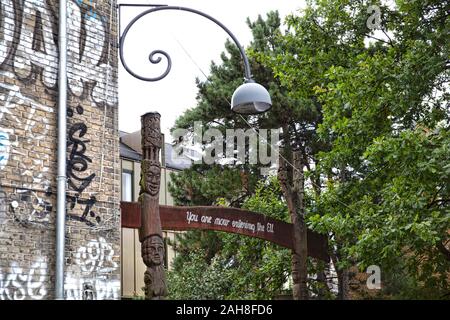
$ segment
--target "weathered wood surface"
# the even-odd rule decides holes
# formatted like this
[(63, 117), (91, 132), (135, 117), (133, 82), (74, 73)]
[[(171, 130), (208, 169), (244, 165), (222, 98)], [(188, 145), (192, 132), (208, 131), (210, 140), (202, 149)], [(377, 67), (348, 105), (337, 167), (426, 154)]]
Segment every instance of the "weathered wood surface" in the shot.
[[(293, 238), (293, 225), (280, 220), (267, 217), (261, 214), (236, 208), (219, 207), (211, 206), (197, 206), (193, 207), (169, 206), (160, 205), (159, 208), (162, 230), (176, 230), (181, 231), (193, 229), (213, 230), (233, 233), (260, 238), (290, 249), (294, 249)], [(327, 251), (327, 242), (326, 237), (308, 229), (308, 255), (325, 261), (330, 260)], [(141, 223), (140, 218), (140, 207), (139, 203), (129, 202), (121, 202), (122, 218), (122, 227), (131, 228), (139, 228)]]
[(164, 265), (164, 258), (165, 254), (162, 230), (161, 226), (159, 208), (159, 195), (160, 187), (161, 165), (159, 159), (159, 155), (162, 143), (162, 138), (160, 130), (160, 114), (156, 112), (150, 112), (141, 116), (141, 141), (143, 156), (141, 163), (141, 174), (139, 204), (138, 202), (140, 219), (139, 228), (139, 239), (141, 243), (141, 254), (143, 261), (147, 268), (144, 274), (145, 292), (145, 298), (148, 300), (162, 300), (168, 293), (166, 283), (166, 279)]

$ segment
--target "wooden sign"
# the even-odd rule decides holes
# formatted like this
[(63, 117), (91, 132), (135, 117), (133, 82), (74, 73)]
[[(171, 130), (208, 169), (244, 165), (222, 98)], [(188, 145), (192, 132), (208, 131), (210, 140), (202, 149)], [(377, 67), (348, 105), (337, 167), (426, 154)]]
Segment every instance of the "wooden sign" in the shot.
[[(211, 230), (220, 231), (239, 234), (262, 239), (269, 241), (286, 248), (293, 249), (293, 225), (280, 220), (274, 219), (258, 213), (236, 208), (209, 206), (199, 206), (189, 207), (160, 205), (159, 208), (162, 230), (176, 230), (181, 231), (194, 229)], [(326, 237), (315, 232), (308, 230), (308, 255), (325, 261), (329, 261), (329, 257), (327, 253), (327, 241)], [(139, 228), (141, 224), (140, 217), (140, 208), (139, 203), (127, 202), (121, 202), (122, 218), (122, 227), (133, 228)]]

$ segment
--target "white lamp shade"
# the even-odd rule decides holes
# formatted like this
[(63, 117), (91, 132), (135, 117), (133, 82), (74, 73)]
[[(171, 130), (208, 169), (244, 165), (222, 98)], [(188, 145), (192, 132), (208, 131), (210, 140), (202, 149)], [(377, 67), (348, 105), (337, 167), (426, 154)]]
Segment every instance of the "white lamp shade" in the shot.
[(231, 111), (241, 114), (257, 114), (262, 113), (267, 111), (271, 108), (272, 104), (270, 95), (266, 89), (262, 86), (254, 82), (247, 82), (238, 87), (235, 91), (232, 97), (231, 102)]

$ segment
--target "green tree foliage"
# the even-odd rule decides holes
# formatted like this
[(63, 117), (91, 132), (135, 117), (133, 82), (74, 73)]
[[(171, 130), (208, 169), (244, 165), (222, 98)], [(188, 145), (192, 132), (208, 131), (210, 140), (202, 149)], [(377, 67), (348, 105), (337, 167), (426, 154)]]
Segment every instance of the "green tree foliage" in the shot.
[[(198, 81), (198, 105), (178, 118), (174, 128), (183, 128), (193, 130), (194, 122), (201, 121), (204, 125), (204, 129), (213, 128), (221, 130), (225, 134), (225, 130), (230, 128), (237, 129), (250, 130), (248, 122), (257, 130), (261, 128), (267, 129), (278, 128), (281, 121), (276, 112), (274, 117), (261, 116), (257, 118), (248, 117), (242, 118), (235, 115), (230, 109), (229, 100), (236, 88), (242, 84), (243, 67), (241, 55), (235, 44), (228, 41), (225, 45), (226, 53), (221, 54), (222, 61), (220, 65), (212, 64), (209, 78), (204, 82)], [(177, 174), (172, 174), (172, 181), (169, 186), (169, 190), (173, 196), (177, 205), (215, 205), (219, 203), (235, 207), (239, 207), (255, 193), (257, 182), (263, 178), (260, 173), (260, 166), (246, 163), (230, 166), (197, 164)], [(191, 251), (200, 251), (194, 258), (202, 257), (204, 261), (203, 266), (209, 268), (212, 262), (225, 246), (228, 253), (224, 256), (227, 261), (237, 253), (230, 249), (237, 249), (240, 242), (253, 246), (255, 241), (260, 248), (265, 247), (264, 241), (252, 239), (242, 239), (242, 237), (215, 232), (194, 230), (179, 235), (174, 245), (177, 251), (177, 257), (174, 262), (174, 270), (172, 274), (184, 272), (184, 268), (194, 262)], [(270, 89), (276, 107), (291, 104), (280, 91), (279, 85), (272, 75), (270, 69), (264, 67), (254, 59), (250, 59), (252, 70), (255, 80)], [(277, 13), (270, 13), (266, 22), (260, 17), (251, 27), (255, 35), (255, 47), (263, 48), (268, 39), (275, 39), (275, 34), (279, 33), (280, 19)], [(237, 275), (242, 256), (235, 256), (236, 261), (233, 265), (233, 274), (238, 278), (247, 277), (246, 274)], [(241, 281), (239, 286), (252, 285), (245, 281)], [(253, 290), (255, 296), (259, 294), (257, 290)], [(185, 287), (193, 284), (185, 282)], [(186, 278), (175, 278), (181, 281)], [(235, 247), (226, 244), (233, 243)], [(238, 292), (234, 298), (238, 298)]]
[[(257, 58), (259, 53), (271, 54), (284, 50), (279, 40), (281, 35), (280, 27), (281, 23), (278, 12), (270, 12), (265, 20), (261, 16), (254, 22), (247, 21), (253, 33), (254, 40), (248, 50), (253, 73), (256, 81), (270, 90), (273, 106), (270, 113), (257, 116), (250, 116), (240, 117), (230, 111), (229, 99), (236, 87), (242, 83), (242, 58), (234, 44), (227, 42), (226, 47), (227, 53), (222, 55), (222, 65), (213, 64), (211, 68), (211, 74), (206, 82), (198, 82), (199, 91), (197, 107), (189, 110), (177, 119), (175, 128), (182, 128), (193, 129), (194, 121), (201, 121), (206, 124), (206, 128), (212, 127), (224, 131), (228, 128), (249, 130), (270, 129), (282, 128), (283, 132), (281, 137), (284, 156), (288, 162), (292, 162), (292, 149), (302, 149), (302, 162), (309, 168), (316, 160), (316, 153), (326, 148), (326, 142), (320, 141), (316, 132), (321, 116), (321, 106), (316, 98), (312, 89), (308, 89), (306, 95), (301, 97), (289, 96), (287, 89), (281, 86), (279, 79), (275, 78), (271, 67), (263, 65)], [(244, 164), (234, 166), (229, 171), (223, 170), (235, 176), (244, 174), (249, 180), (243, 191), (243, 186), (237, 186), (230, 180), (223, 182), (223, 188), (217, 184), (217, 177), (221, 177), (222, 171), (219, 167), (196, 166), (180, 174), (171, 186), (171, 191), (175, 196), (177, 203), (191, 204), (196, 201), (206, 201), (201, 204), (210, 204), (215, 202), (214, 195), (224, 197), (229, 205), (238, 206), (254, 192), (254, 181), (265, 179), (259, 172), (260, 165), (252, 166)], [(196, 192), (191, 192), (194, 187)], [(317, 193), (321, 188), (316, 188)]]
[[(237, 116), (230, 110), (230, 99), (235, 89), (243, 83), (243, 60), (237, 47), (233, 42), (227, 41), (225, 45), (226, 51), (222, 53), (220, 66), (212, 62), (209, 78), (205, 81), (197, 80), (199, 91), (197, 97), (197, 106), (187, 111), (178, 118), (173, 129), (178, 128), (192, 129), (195, 121), (201, 121), (208, 126), (214, 126), (219, 129), (234, 128), (249, 129), (247, 121), (257, 128), (278, 128), (283, 118), (283, 107), (294, 104), (292, 99), (288, 99), (280, 87), (278, 80), (274, 78), (271, 69), (264, 66), (251, 56), (249, 60), (254, 80), (269, 89), (275, 110), (271, 115), (264, 114), (257, 117), (248, 116), (244, 118)], [(281, 21), (277, 12), (270, 12), (265, 21), (261, 16), (254, 23), (248, 22), (253, 34), (254, 39), (251, 45), (252, 50), (262, 51), (268, 48), (276, 48), (276, 40), (280, 32)]]
[[(170, 298), (177, 299), (271, 299), (284, 292), (284, 287), (288, 280), (290, 273), (289, 251), (269, 242), (244, 236), (217, 232), (218, 236), (221, 240), (222, 246), (213, 257), (205, 258), (209, 254), (202, 249), (191, 245), (190, 251), (176, 257), (173, 270), (168, 275), (168, 285), (170, 292)], [(248, 210), (260, 212), (268, 216), (286, 221), (288, 217), (287, 207), (281, 197), (281, 191), (277, 180), (273, 178), (264, 183), (259, 183), (254, 195), (244, 202), (243, 207)]]
[[(282, 37), (286, 51), (260, 55), (260, 60), (272, 67), (283, 85), (288, 88), (291, 96), (300, 99), (313, 93), (321, 107), (321, 121), (316, 132), (321, 140), (330, 143), (330, 149), (319, 152), (315, 174), (321, 177), (322, 191), (315, 199), (309, 222), (316, 230), (332, 234), (331, 243), (340, 259), (339, 268), (356, 264), (363, 270), (371, 264), (379, 265), (388, 280), (398, 268), (400, 258), (405, 281), (403, 286), (390, 286), (389, 295), (399, 297), (431, 297), (440, 298), (449, 292), (450, 253), (449, 249), (450, 211), (449, 142), (449, 80), (448, 3), (440, 1), (396, 1), (395, 5), (387, 6), (378, 2), (382, 15), (380, 27), (376, 33), (367, 28), (368, 8), (372, 1), (329, 0), (312, 2), (302, 14), (288, 18), (289, 31)], [(407, 282), (415, 284), (414, 289)]]
[[(204, 131), (210, 128), (214, 128), (222, 131), (225, 138), (225, 129), (236, 129), (251, 130), (249, 123), (255, 130), (262, 129), (278, 129), (283, 121), (282, 106), (293, 105), (292, 99), (288, 99), (280, 87), (279, 81), (274, 78), (270, 69), (265, 67), (254, 59), (250, 58), (250, 62), (254, 79), (270, 90), (274, 106), (274, 111), (271, 116), (263, 115), (256, 117), (247, 116), (242, 118), (231, 111), (229, 101), (234, 91), (243, 81), (243, 62), (238, 49), (234, 43), (227, 41), (225, 45), (226, 52), (221, 55), (222, 62), (219, 66), (212, 62), (209, 78), (203, 82), (197, 80), (199, 90), (197, 98), (197, 106), (187, 111), (177, 119), (173, 130), (180, 128), (194, 131), (194, 124), (197, 120), (202, 123)], [(239, 207), (246, 198), (254, 192), (257, 181), (263, 178), (260, 173), (260, 165), (251, 165), (247, 163), (228, 166), (214, 165), (196, 165), (176, 175), (172, 175), (173, 181), (170, 185), (170, 191), (174, 197), (177, 204), (194, 205), (211, 205), (219, 198), (225, 198), (231, 206)], [(260, 16), (255, 23), (248, 22), (254, 35), (253, 49), (260, 50), (267, 47), (267, 43), (271, 43), (271, 47), (275, 47), (274, 41), (277, 37), (281, 23), (278, 13), (273, 12), (268, 15), (265, 21)]]
[(179, 300), (207, 300), (214, 299), (221, 300), (226, 298), (226, 294), (232, 282), (231, 276), (224, 261), (219, 258), (213, 258), (209, 263), (204, 259), (205, 253), (202, 249), (193, 250), (184, 256), (183, 268), (176, 268), (168, 273), (167, 277), (169, 293), (168, 299)]
[(231, 167), (218, 165), (194, 164), (192, 167), (181, 172), (171, 174), (171, 181), (169, 185), (169, 190), (174, 199), (176, 205), (214, 205), (218, 199), (224, 199), (232, 206), (240, 206), (245, 198), (253, 193), (258, 180), (259, 175), (255, 168), (250, 167), (238, 166)]
[[(441, 0), (418, 1), (397, 0), (394, 4), (360, 0), (319, 0), (308, 2), (308, 6), (299, 14), (288, 17), (286, 32), (280, 32), (280, 20), (275, 12), (250, 24), (255, 39), (248, 50), (256, 80), (271, 90), (274, 106), (270, 113), (244, 119), (231, 113), (227, 99), (241, 82), (242, 64), (238, 51), (231, 42), (226, 44), (227, 54), (222, 55), (223, 65), (213, 65), (208, 81), (199, 83), (198, 106), (190, 110), (178, 119), (177, 127), (191, 128), (194, 121), (202, 121), (221, 130), (228, 128), (247, 128), (246, 121), (256, 128), (283, 128), (283, 145), (287, 151), (285, 157), (291, 161), (289, 150), (293, 148), (301, 150), (306, 168), (306, 209), (309, 225), (318, 231), (330, 236), (330, 252), (340, 273), (356, 264), (363, 273), (368, 265), (381, 266), (383, 289), (370, 297), (389, 298), (448, 298), (450, 262), (450, 161), (449, 58), (449, 4)], [(231, 273), (234, 280), (223, 297), (262, 297), (272, 297), (274, 291), (266, 292), (261, 283), (269, 274), (264, 274), (264, 247), (268, 244), (232, 235), (223, 235), (216, 254), (205, 254), (211, 262), (219, 254), (226, 279)], [(224, 189), (209, 182), (222, 173), (220, 167), (202, 168), (199, 174), (177, 179), (175, 194), (180, 203), (192, 204), (202, 202), (217, 203), (217, 197), (224, 197), (228, 205), (237, 199), (243, 204), (252, 201), (254, 190), (250, 186), (247, 196), (238, 185), (239, 170), (259, 180), (258, 171), (244, 165), (231, 173)], [(377, 30), (368, 29), (366, 22), (370, 16), (366, 9), (373, 4), (379, 5), (381, 20)], [(284, 268), (271, 270), (277, 281), (282, 278)], [(286, 256), (276, 262), (285, 267), (290, 257)], [(196, 188), (191, 196), (186, 196), (188, 188)], [(256, 211), (265, 210), (253, 202)], [(252, 247), (259, 249), (250, 257)], [(346, 286), (341, 280), (340, 290)], [(257, 267), (252, 269), (247, 260)]]
[[(224, 234), (224, 246), (221, 254), (229, 259), (232, 263), (232, 270), (235, 281), (227, 298), (234, 299), (272, 299), (283, 292), (283, 287), (287, 282), (290, 275), (290, 250), (282, 248), (272, 243), (263, 240), (230, 234)], [(243, 208), (252, 211), (258, 212), (270, 217), (286, 221), (290, 220), (286, 205), (282, 198), (280, 186), (276, 178), (272, 178), (265, 182), (259, 183), (257, 188), (255, 194), (244, 203)]]

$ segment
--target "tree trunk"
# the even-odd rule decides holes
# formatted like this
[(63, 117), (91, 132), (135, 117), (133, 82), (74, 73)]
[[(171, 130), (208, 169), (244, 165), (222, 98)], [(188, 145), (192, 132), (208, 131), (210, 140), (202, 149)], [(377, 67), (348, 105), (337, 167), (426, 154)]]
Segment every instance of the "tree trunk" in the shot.
[(337, 256), (334, 252), (331, 256), (337, 275), (338, 281), (338, 290), (337, 299), (340, 300), (348, 300), (349, 298), (349, 274), (348, 269), (338, 269), (337, 265), (339, 260)]
[(348, 300), (349, 298), (349, 274), (348, 269), (343, 269), (338, 272), (338, 300)]
[[(338, 274), (339, 287), (338, 294), (338, 299), (343, 300), (348, 300), (349, 298), (349, 272), (348, 268), (343, 268)], [(346, 166), (342, 164), (341, 166), (339, 175), (340, 183), (343, 184), (347, 181), (347, 173)], [(338, 256), (339, 252), (338, 250), (337, 257), (340, 261), (340, 257)]]
[(318, 293), (318, 299), (325, 299), (328, 295), (330, 291), (327, 284), (327, 280), (326, 275), (324, 270), (319, 270), (317, 273), (317, 281), (320, 283), (318, 284), (324, 287), (319, 288)]
[(293, 234), (294, 238), (294, 249), (292, 253), (292, 259), (291, 264), (292, 268), (293, 288), (293, 300), (308, 300), (307, 275), (307, 227), (304, 218), (305, 214), (304, 201), (304, 183), (303, 164), (301, 154), (299, 151), (292, 152), (293, 168), (287, 164), (284, 158), (280, 157), (279, 170), (278, 174), (281, 186), (286, 199), (294, 230)]

